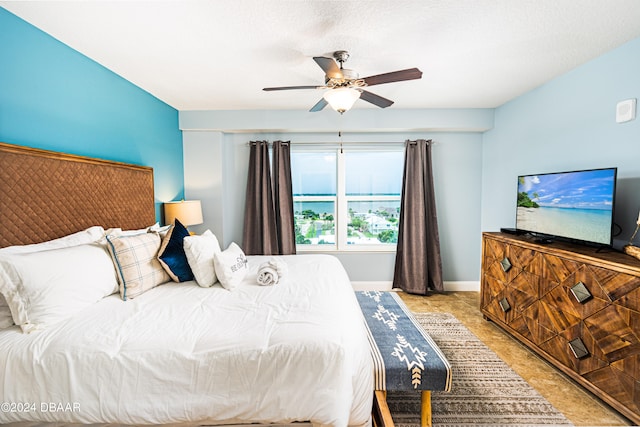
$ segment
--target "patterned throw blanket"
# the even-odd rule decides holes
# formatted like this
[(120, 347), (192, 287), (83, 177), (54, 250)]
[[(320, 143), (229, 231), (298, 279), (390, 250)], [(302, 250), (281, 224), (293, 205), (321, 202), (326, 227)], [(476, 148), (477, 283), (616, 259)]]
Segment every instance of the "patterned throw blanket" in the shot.
[(374, 364), (375, 374), (375, 390), (434, 390), (451, 391), (451, 366), (431, 337), (425, 332), (401, 299), (394, 292), (358, 291), (356, 295), (366, 321)]

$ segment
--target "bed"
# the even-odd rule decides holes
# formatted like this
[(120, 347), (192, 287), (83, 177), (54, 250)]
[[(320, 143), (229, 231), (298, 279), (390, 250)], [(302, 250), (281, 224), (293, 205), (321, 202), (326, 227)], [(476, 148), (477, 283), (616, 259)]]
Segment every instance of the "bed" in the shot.
[[(373, 368), (363, 318), (345, 270), (336, 258), (326, 255), (300, 255), (280, 257), (288, 272), (275, 286), (260, 286), (257, 282), (258, 269), (272, 257), (246, 256), (246, 275), (229, 291), (218, 284), (204, 288), (192, 280), (180, 282), (168, 281), (124, 301), (115, 263), (110, 272), (98, 247), (105, 244), (102, 237), (95, 242), (14, 255), (6, 247), (26, 247), (72, 234), (94, 237), (109, 228), (146, 229), (155, 219), (152, 169), (0, 144), (0, 174), (13, 171), (0, 179), (0, 216), (14, 218), (0, 232), (0, 261), (7, 271), (7, 263), (20, 260), (23, 270), (47, 283), (36, 296), (54, 307), (60, 299), (57, 313), (31, 308), (29, 322), (0, 328), (0, 423), (57, 423), (202, 425), (309, 422), (316, 425), (353, 426), (369, 425), (373, 395)], [(0, 288), (10, 305), (16, 302), (7, 282), (18, 280), (5, 271)], [(60, 185), (61, 177), (46, 176), (53, 170), (66, 170), (66, 188), (50, 189), (52, 181)], [(75, 176), (91, 175), (94, 184), (79, 189)], [(63, 290), (50, 297), (46, 296), (57, 279)], [(56, 202), (66, 213), (51, 211)], [(97, 291), (84, 301), (89, 288)], [(28, 268), (30, 262), (47, 268)], [(72, 278), (68, 270), (63, 265), (75, 268)], [(48, 207), (33, 214), (38, 205)], [(118, 199), (117, 208), (107, 206)], [(79, 277), (86, 280), (70, 286)], [(60, 269), (57, 277), (48, 272)], [(28, 181), (42, 184), (27, 186)]]

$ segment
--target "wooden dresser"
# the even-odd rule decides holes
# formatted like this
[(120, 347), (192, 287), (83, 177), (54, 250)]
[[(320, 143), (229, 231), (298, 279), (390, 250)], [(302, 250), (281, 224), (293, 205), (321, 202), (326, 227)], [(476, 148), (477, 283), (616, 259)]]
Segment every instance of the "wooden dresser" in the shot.
[(481, 287), (481, 310), (484, 316), (494, 322), (538, 354), (635, 423), (640, 425), (640, 261), (630, 256), (606, 249), (598, 253), (595, 248), (567, 243), (536, 244), (530, 238), (500, 233), (483, 233)]

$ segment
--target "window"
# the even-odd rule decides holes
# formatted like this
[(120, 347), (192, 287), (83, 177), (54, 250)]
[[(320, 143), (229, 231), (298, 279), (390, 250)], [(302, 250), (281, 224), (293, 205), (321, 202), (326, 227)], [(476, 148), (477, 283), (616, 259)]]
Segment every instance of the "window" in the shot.
[(337, 245), (335, 224), (337, 200), (337, 177), (336, 173), (337, 157), (337, 152), (300, 152), (292, 151), (291, 156), (292, 182), (296, 238), (296, 243), (306, 245)]
[(312, 150), (302, 147), (292, 147), (291, 157), (296, 241), (299, 250), (387, 250), (394, 250), (397, 240), (404, 153), (402, 149), (375, 150), (349, 149)]

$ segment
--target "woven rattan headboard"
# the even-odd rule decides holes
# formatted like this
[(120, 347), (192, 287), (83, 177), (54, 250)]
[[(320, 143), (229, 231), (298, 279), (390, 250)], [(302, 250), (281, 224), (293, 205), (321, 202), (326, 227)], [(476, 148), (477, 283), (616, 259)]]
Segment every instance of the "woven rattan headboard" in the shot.
[(124, 229), (142, 228), (155, 222), (153, 168), (78, 156), (0, 143), (0, 247), (41, 242), (73, 233), (95, 225), (101, 225), (106, 228), (117, 227)]

